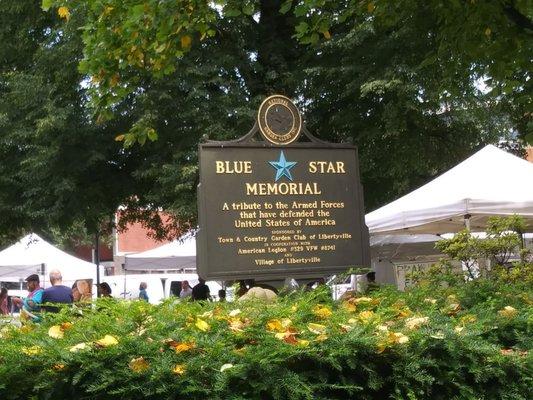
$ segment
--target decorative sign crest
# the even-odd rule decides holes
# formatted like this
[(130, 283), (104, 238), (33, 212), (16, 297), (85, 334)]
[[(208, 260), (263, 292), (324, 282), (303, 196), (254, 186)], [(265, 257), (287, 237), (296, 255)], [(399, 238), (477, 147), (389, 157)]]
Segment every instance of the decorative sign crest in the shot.
[[(255, 125), (247, 135), (234, 141), (202, 143), (199, 147), (200, 169), (200, 183), (198, 187), (199, 229), (197, 240), (197, 267), (199, 275), (206, 279), (247, 279), (270, 280), (291, 277), (313, 278), (341, 272), (352, 266), (370, 265), (368, 232), (364, 220), (364, 210), (356, 147), (350, 144), (337, 144), (320, 141), (308, 132), (297, 109), (289, 99), (283, 96), (276, 95), (267, 98), (261, 105)], [(302, 131), (308, 142), (297, 142)], [(265, 141), (259, 141), (254, 138), (260, 132)]]
[(274, 144), (279, 145), (287, 145), (297, 140), (300, 134), (302, 126), (302, 119), (297, 107), (293, 104), (291, 100), (284, 96), (278, 95), (273, 95), (264, 100), (259, 109), (257, 119), (260, 131), (265, 139)]

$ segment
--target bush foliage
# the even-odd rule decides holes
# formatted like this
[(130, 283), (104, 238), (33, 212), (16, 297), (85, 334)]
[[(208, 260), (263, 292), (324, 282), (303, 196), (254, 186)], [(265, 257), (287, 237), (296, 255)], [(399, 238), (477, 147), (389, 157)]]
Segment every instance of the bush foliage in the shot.
[(333, 302), (325, 289), (287, 295), (270, 304), (254, 301), (227, 303), (181, 303), (172, 298), (156, 307), (140, 301), (99, 300), (93, 307), (64, 309), (58, 314), (47, 314), (42, 323), (17, 327), (8, 323), (1, 329), (0, 366), (0, 397), (4, 399), (39, 398), (111, 399), (348, 399), (533, 399), (532, 356), (533, 293), (531, 289), (531, 265), (513, 271), (503, 270), (492, 278), (442, 285), (442, 275), (430, 275), (405, 294), (386, 287), (362, 297)]

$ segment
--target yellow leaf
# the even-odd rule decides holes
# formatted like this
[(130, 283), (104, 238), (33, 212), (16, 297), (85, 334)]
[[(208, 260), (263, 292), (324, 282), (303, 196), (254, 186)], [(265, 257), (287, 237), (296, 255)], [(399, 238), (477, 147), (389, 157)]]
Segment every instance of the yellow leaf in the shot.
[(353, 330), (353, 326), (344, 324), (339, 324), (339, 325), (341, 328), (343, 332), (348, 332), (352, 330)]
[(329, 338), (328, 337), (326, 334), (322, 334), (318, 335), (315, 339), (315, 341), (324, 341)]
[(413, 318), (408, 318), (405, 323), (406, 327), (411, 330), (417, 329), (418, 328), (423, 325), (427, 324), (429, 322), (429, 318), (427, 317), (411, 317)]
[(224, 371), (233, 367), (233, 364), (229, 363), (225, 364), (223, 364), (220, 369), (220, 372), (224, 372)]
[(62, 330), (64, 331), (70, 329), (73, 325), (73, 324), (69, 322), (65, 322), (60, 325)]
[(323, 32), (324, 37), (329, 40), (331, 37), (331, 35), (329, 31), (327, 30)]
[(195, 325), (198, 329), (204, 332), (208, 331), (210, 329), (210, 325), (206, 322), (203, 320), (199, 318), (197, 318)]
[(372, 302), (372, 298), (368, 297), (359, 297), (354, 299), (353, 302), (357, 304), (364, 303), (368, 303)]
[(173, 346), (175, 350), (175, 352), (179, 354), (179, 353), (187, 351), (196, 347), (195, 343), (193, 342), (184, 342), (180, 343), (177, 343), (177, 344)]
[(69, 20), (70, 16), (70, 12), (68, 8), (69, 7), (62, 6), (58, 8), (58, 13), (59, 17), (64, 19)]
[(19, 332), (27, 333), (31, 332), (33, 329), (34, 328), (30, 325), (25, 325), (21, 326), (19, 330), (21, 331)]
[(491, 35), (491, 31), (492, 32), (490, 28), (487, 27), (484, 33), (487, 37)]
[(115, 73), (110, 79), (109, 83), (111, 87), (113, 87), (117, 85), (120, 80), (120, 77), (118, 73)]
[(313, 333), (316, 334), (323, 334), (326, 330), (326, 326), (319, 324), (313, 323), (309, 323), (308, 326), (308, 330)]
[(326, 319), (330, 317), (332, 314), (332, 312), (330, 308), (326, 306), (318, 305), (313, 309), (313, 313), (320, 318)]
[(213, 315), (213, 311), (207, 311), (202, 314), (197, 316), (200, 318), (211, 318)]
[(141, 373), (145, 371), (149, 368), (149, 362), (147, 361), (141, 356), (142, 357), (135, 358), (130, 361), (128, 365), (131, 370), (136, 373)]
[(51, 327), (50, 327), (48, 331), (48, 335), (53, 338), (58, 339), (62, 339), (64, 335), (63, 331), (59, 325), (55, 325)]
[(181, 43), (181, 47), (184, 49), (190, 48), (192, 40), (190, 36), (188, 35), (185, 35), (180, 38)]
[(399, 332), (391, 332), (389, 336), (392, 342), (396, 343), (403, 344), (407, 343), (409, 340), (409, 338), (405, 335)]
[(69, 350), (71, 352), (77, 352), (81, 350), (83, 350), (87, 348), (87, 344), (85, 343), (80, 343), (76, 345), (71, 347)]
[(469, 323), (475, 322), (477, 318), (474, 315), (470, 314), (466, 314), (460, 318), (459, 322), (464, 325), (464, 324)]
[(101, 339), (96, 341), (95, 344), (101, 347), (108, 347), (113, 346), (118, 344), (118, 339), (115, 337), (111, 335), (105, 335), (104, 338)]
[(379, 343), (377, 346), (377, 353), (380, 354), (384, 352), (387, 347), (387, 344), (385, 343)]
[(281, 321), (281, 326), (282, 324), (283, 328), (288, 328), (292, 323), (292, 321), (288, 318), (283, 318)]
[(441, 340), (444, 339), (445, 336), (444, 333), (440, 332), (438, 332), (432, 335), (429, 336), (432, 338)]
[(371, 3), (368, 3), (367, 8), (368, 12), (371, 13), (374, 11), (375, 7), (374, 3), (373, 2), (369, 2)]
[(363, 322), (369, 322), (374, 316), (374, 312), (372, 311), (362, 311), (359, 315), (359, 319)]
[(64, 364), (58, 363), (60, 364), (54, 364), (52, 367), (52, 368), (54, 371), (58, 372), (64, 369), (65, 368), (65, 364)]
[(114, 8), (115, 7), (108, 6), (107, 5), (104, 9), (103, 15), (109, 15), (111, 13)]
[(177, 375), (182, 375), (184, 374), (186, 369), (184, 364), (178, 364), (173, 368), (172, 372)]
[(229, 329), (234, 332), (242, 332), (245, 325), (243, 321), (240, 320), (240, 318), (232, 318), (228, 321), (229, 325)]
[(356, 306), (350, 302), (343, 302), (342, 305), (342, 307), (346, 310), (350, 312), (355, 312), (356, 310)]
[(298, 342), (297, 345), (301, 347), (305, 347), (309, 346), (310, 342), (309, 340), (300, 339), (296, 342)]
[(229, 316), (234, 317), (235, 317), (241, 313), (241, 310), (239, 309), (236, 309), (232, 310), (229, 314)]
[(498, 314), (503, 317), (509, 318), (513, 318), (518, 312), (514, 307), (510, 306), (505, 306), (503, 309), (498, 311)]
[(33, 355), (37, 355), (41, 353), (42, 353), (42, 349), (40, 346), (36, 346), (36, 345), (34, 346), (26, 347), (22, 347), (21, 351), (25, 354), (30, 356)]
[(461, 308), (460, 304), (458, 303), (454, 303), (450, 304), (446, 307), (445, 306), (444, 310), (448, 315), (455, 315)]
[(280, 340), (284, 340), (286, 336), (286, 332), (279, 332), (275, 334), (275, 337)]
[(267, 330), (272, 331), (278, 332), (282, 332), (285, 330), (284, 329), (280, 320), (278, 319), (272, 319), (274, 320), (269, 320), (266, 325)]

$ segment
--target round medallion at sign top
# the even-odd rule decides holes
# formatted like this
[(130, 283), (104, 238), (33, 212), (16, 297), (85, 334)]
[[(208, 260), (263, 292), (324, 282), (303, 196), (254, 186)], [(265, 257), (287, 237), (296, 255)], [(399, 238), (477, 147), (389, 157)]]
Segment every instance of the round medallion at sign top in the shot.
[(293, 142), (299, 137), (302, 125), (302, 121), (301, 116), (296, 106), (287, 97), (279, 95), (273, 95), (264, 100), (259, 109), (258, 114), (258, 123), (260, 131), (266, 140), (277, 145), (285, 145)]

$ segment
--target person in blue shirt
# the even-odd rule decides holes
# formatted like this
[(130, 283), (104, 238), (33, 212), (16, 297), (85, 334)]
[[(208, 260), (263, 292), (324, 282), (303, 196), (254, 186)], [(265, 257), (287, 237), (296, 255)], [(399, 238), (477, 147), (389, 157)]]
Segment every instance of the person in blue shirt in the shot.
[(40, 322), (40, 317), (39, 313), (41, 309), (43, 290), (40, 286), (40, 280), (38, 274), (32, 274), (25, 279), (27, 283), (28, 295), (25, 299), (21, 299), (17, 297), (13, 299), (13, 304), (17, 307), (21, 309), (21, 318), (25, 318), (33, 321), (34, 322)]
[(139, 295), (139, 299), (149, 302), (149, 297), (148, 297), (146, 289), (147, 289), (147, 283), (145, 282), (141, 282), (140, 284), (139, 291), (140, 289)]
[(54, 305), (44, 305), (43, 309), (49, 312), (58, 312), (59, 308), (55, 305), (60, 304), (72, 304), (73, 300), (72, 289), (62, 284), (62, 276), (60, 270), (54, 269), (49, 273), (50, 283), (53, 285), (43, 291), (42, 300), (42, 304), (56, 304)]

